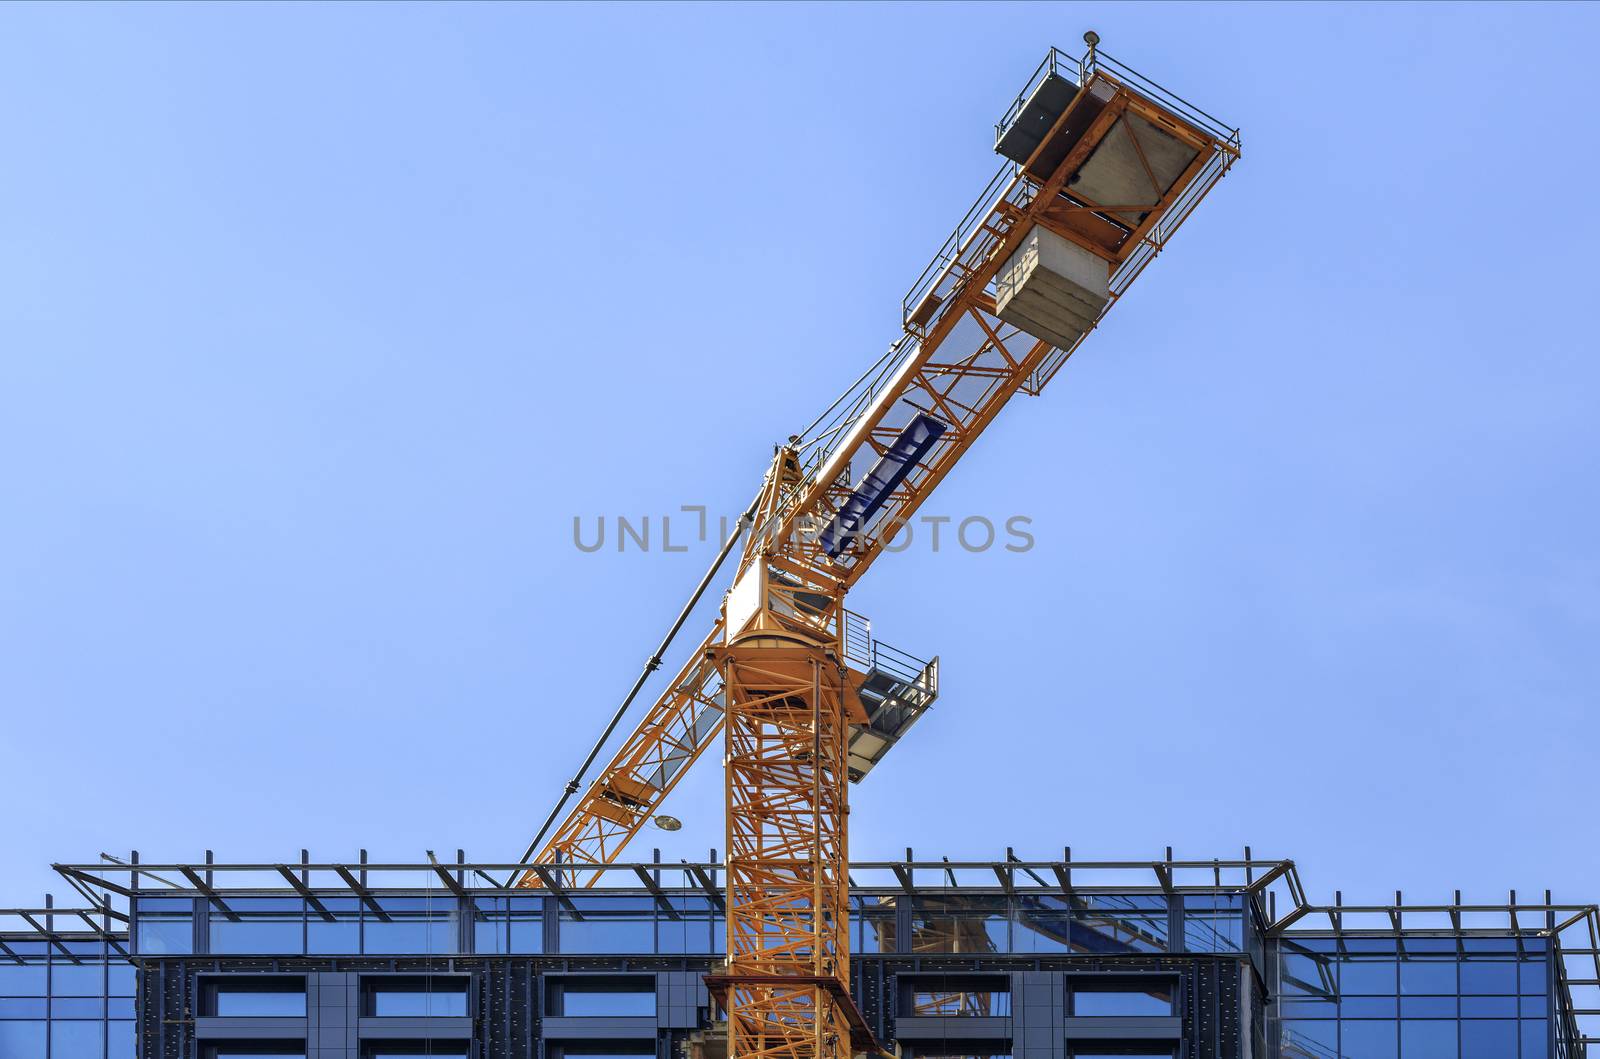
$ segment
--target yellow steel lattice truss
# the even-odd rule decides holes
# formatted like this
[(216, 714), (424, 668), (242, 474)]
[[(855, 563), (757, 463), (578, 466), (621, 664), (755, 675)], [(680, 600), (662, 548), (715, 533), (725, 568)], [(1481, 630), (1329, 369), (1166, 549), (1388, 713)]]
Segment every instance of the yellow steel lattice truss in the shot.
[[(906, 301), (904, 334), (881, 372), (863, 387), (830, 430), (780, 450), (761, 490), (734, 584), (722, 613), (665, 690), (534, 859), (572, 869), (614, 862), (692, 764), (726, 730), (728, 969), (708, 980), (729, 1014), (730, 1057), (837, 1057), (874, 1046), (848, 994), (846, 751), (851, 725), (865, 722), (856, 675), (845, 664), (843, 598), (1015, 393), (1038, 393), (1239, 155), (1237, 135), (1091, 50), (1059, 111), (1041, 128), (1037, 145), (999, 175)], [(1002, 319), (1000, 272), (1039, 230), (1105, 269), (1102, 302), (1074, 336), (1041, 338)], [(938, 428), (866, 519), (841, 523), (870, 468), (894, 451), (920, 419)], [(599, 874), (568, 870), (567, 885), (591, 883)], [(518, 885), (542, 885), (531, 870)]]

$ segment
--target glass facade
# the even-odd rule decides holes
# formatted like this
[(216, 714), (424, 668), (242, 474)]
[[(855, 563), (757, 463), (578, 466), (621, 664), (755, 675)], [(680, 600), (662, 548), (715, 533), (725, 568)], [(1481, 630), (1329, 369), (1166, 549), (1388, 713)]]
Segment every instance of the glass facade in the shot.
[[(1022, 1026), (1047, 1006), (1062, 1029), (1062, 1055), (1099, 1055), (1072, 1039), (1073, 1025), (1163, 1027), (1203, 1025), (1193, 990), (1235, 991), (1214, 1009), (1253, 1012), (1232, 1030), (1234, 1043), (1254, 1034), (1257, 1059), (1575, 1059), (1586, 1054), (1577, 1032), (1565, 969), (1551, 929), (1311, 930), (1268, 931), (1265, 908), (1243, 888), (1153, 887), (1126, 891), (951, 886), (852, 894), (852, 946), (863, 985), (899, 1006), (879, 1013), (891, 1029), (902, 1018), (963, 1021), (991, 1056), (1023, 1045), (971, 1019), (1004, 1019)], [(549, 1019), (680, 1020), (685, 986), (659, 987), (651, 967), (675, 967), (694, 984), (722, 955), (725, 925), (719, 901), (701, 886), (600, 892), (356, 890), (165, 892), (132, 898), (127, 936), (0, 932), (0, 1059), (136, 1059), (137, 977), (130, 958), (190, 966), (206, 977), (193, 994), (199, 1018), (315, 1019), (315, 975), (359, 969), (361, 1018), (478, 1019), (488, 1008), (487, 968), (523, 959), (535, 977), (515, 986)], [(194, 1057), (233, 1055), (262, 1042), (201, 1041)], [(906, 1056), (964, 1054), (914, 1035), (901, 1042)], [(589, 1043), (552, 1041), (543, 1056), (588, 1054)], [(1190, 1059), (1234, 1055), (1206, 1044), (1177, 1051)]]
[[(572, 895), (564, 902), (552, 897), (476, 895), (462, 902), (447, 894), (374, 896), (372, 906), (352, 896), (320, 895), (315, 906), (300, 897), (229, 897), (225, 913), (202, 898), (140, 898), (135, 931), (139, 954), (277, 955), (626, 954), (720, 954), (725, 942), (725, 919), (709, 898), (697, 895)], [(1178, 900), (1149, 894), (1003, 895), (934, 894), (903, 898), (857, 895), (852, 901), (852, 947), (858, 953), (1126, 954), (1175, 952), (1241, 953), (1253, 927), (1241, 897), (1236, 894), (1190, 895)]]
[(1284, 1056), (1359, 1056), (1363, 1059), (1548, 1059), (1557, 1052), (1552, 1019), (1553, 970), (1546, 939), (1537, 936), (1471, 937), (1408, 935), (1397, 937), (1296, 936), (1277, 945), (1277, 1018)]
[(24, 939), (6, 940), (4, 947), (9, 956), (0, 957), (0, 1057), (22, 1059), (135, 1059), (135, 1010), (136, 980), (134, 967), (104, 941), (64, 940), (55, 943)]

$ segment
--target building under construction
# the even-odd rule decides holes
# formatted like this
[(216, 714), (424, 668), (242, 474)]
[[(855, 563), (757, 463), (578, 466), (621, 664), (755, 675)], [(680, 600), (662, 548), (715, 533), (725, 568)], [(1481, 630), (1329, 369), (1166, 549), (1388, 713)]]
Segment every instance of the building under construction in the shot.
[[(1600, 919), (1595, 908), (1524, 893), (1492, 906), (1404, 900), (1369, 905), (1311, 899), (1292, 861), (1252, 856), (1124, 861), (1045, 859), (851, 861), (848, 852), (848, 795), (939, 699), (939, 661), (886, 646), (844, 599), (1014, 396), (1038, 396), (1241, 156), (1240, 132), (1100, 51), (1093, 33), (1081, 58), (1052, 50), (994, 128), (1002, 166), (905, 297), (896, 338), (815, 421), (779, 445), (746, 511), (522, 857), (476, 863), (460, 853), (409, 864), (355, 862), (149, 863), (134, 854), (56, 866), (71, 900), (9, 910), (0, 929), (0, 1059), (382, 1059), (418, 1055), (487, 1059), (849, 1059), (853, 1056), (1230, 1059), (1574, 1059), (1587, 1054), (1589, 1020), (1600, 1014)], [(625, 855), (646, 825), (676, 826), (660, 809), (677, 784), (714, 746), (725, 770), (726, 822), (720, 853), (695, 864)], [(633, 707), (713, 585), (726, 590), (716, 615), (647, 705)]]
[[(58, 867), (77, 903), (9, 910), (0, 948), (0, 1053), (10, 1059), (240, 1059), (259, 1056), (358, 1059), (425, 1055), (480, 1059), (724, 1056), (727, 1026), (705, 982), (725, 967), (725, 863), (617, 863), (560, 876), (553, 866), (538, 893), (501, 886), (516, 864), (471, 864), (458, 854), (419, 863), (141, 864), (132, 856)], [(1586, 1055), (1580, 1023), (1594, 1006), (1597, 909), (1513, 894), (1495, 907), (1458, 902), (1311, 905), (1293, 863), (1242, 856), (1212, 861), (1078, 862), (1065, 850), (1057, 860), (958, 862), (938, 858), (852, 864), (849, 989), (878, 1048), (908, 1057), (1289, 1057), (1535, 1059)]]

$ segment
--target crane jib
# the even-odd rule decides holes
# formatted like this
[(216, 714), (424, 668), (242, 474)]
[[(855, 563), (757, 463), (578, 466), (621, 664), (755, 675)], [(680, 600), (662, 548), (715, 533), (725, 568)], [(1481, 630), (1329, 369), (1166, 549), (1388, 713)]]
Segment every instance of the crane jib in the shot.
[(819, 543), (824, 553), (836, 558), (849, 547), (855, 538), (948, 428), (945, 422), (920, 412), (900, 433), (864, 476), (820, 535)]

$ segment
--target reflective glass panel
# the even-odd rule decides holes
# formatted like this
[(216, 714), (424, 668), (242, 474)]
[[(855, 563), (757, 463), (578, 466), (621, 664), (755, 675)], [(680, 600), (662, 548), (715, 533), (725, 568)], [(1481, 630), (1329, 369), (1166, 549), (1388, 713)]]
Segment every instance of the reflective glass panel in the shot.
[(562, 909), (558, 922), (561, 953), (600, 954), (650, 953), (655, 951), (654, 918), (654, 904), (651, 900), (628, 897), (575, 897), (573, 901), (579, 912)]
[(1317, 1056), (1337, 1055), (1338, 1034), (1338, 1023), (1334, 1021), (1322, 1021), (1293, 1019), (1283, 1021), (1281, 1030), (1284, 1049), (1289, 1054), (1301, 1054)]
[(95, 963), (76, 964), (54, 963), (51, 967), (51, 993), (56, 996), (100, 996), (104, 995), (106, 969), (103, 964)]
[(246, 914), (234, 921), (214, 912), (209, 920), (209, 944), (211, 952), (221, 954), (298, 954), (305, 950), (303, 915), (297, 909), (294, 913), (278, 915)]
[(1331, 996), (1336, 993), (1336, 968), (1330, 955), (1309, 950), (1292, 943), (1284, 943), (1280, 951), (1280, 992), (1284, 995)]
[(46, 1039), (47, 1023), (40, 1021), (0, 1021), (0, 1055), (21, 1057), (25, 1059), (43, 1059), (46, 1053)]
[(1455, 994), (1457, 990), (1457, 961), (1453, 959), (1445, 960), (1428, 960), (1408, 959), (1400, 963), (1400, 990), (1407, 995), (1430, 995)]
[(1394, 1019), (1397, 1013), (1397, 1003), (1395, 998), (1374, 996), (1362, 997), (1350, 996), (1344, 998), (1339, 1006), (1339, 1014), (1345, 1018), (1375, 1018)]
[(670, 915), (659, 911), (656, 927), (659, 953), (703, 954), (713, 952), (713, 908), (706, 898), (672, 897), (670, 901), (674, 912)]
[(572, 1017), (654, 1017), (657, 1012), (657, 997), (653, 989), (646, 991), (614, 989), (589, 989), (566, 986), (561, 990), (562, 1015)]
[(877, 914), (858, 918), (854, 926), (855, 940), (855, 951), (861, 953), (885, 953), (894, 951), (894, 919), (892, 915)]
[(1108, 954), (1167, 951), (1169, 927), (1165, 898), (1146, 895), (1086, 895), (1074, 909), (1071, 942), (1072, 951)]
[(1521, 1044), (1521, 1059), (1548, 1059), (1549, 1054), (1548, 1029), (1549, 1024), (1543, 1020), (1524, 1020), (1519, 1025)]
[(353, 954), (361, 952), (361, 934), (360, 913), (354, 909), (337, 909), (325, 898), (323, 904), (329, 907), (329, 912), (334, 918), (329, 920), (314, 912), (308, 916), (306, 927), (306, 947), (308, 952), (314, 954)]
[(378, 901), (388, 919), (383, 919), (369, 909), (362, 916), (362, 951), (371, 954), (411, 954), (450, 953), (456, 951), (454, 912), (454, 901), (443, 898), (421, 898), (385, 897)]
[(44, 1019), (47, 1013), (47, 1000), (42, 997), (26, 997), (24, 998), (0, 998), (0, 1019)]
[(976, 895), (971, 896), (954, 895), (947, 897), (920, 897), (912, 917), (911, 944), (913, 953), (994, 953), (1008, 951), (1008, 920), (1004, 898)]
[(1289, 997), (1280, 1000), (1278, 1005), (1281, 1018), (1336, 1018), (1339, 1008), (1336, 1002), (1330, 999)]
[(13, 996), (42, 996), (46, 994), (47, 972), (45, 964), (18, 964), (0, 963), (0, 995)]
[(53, 1020), (50, 1024), (50, 1049), (52, 1059), (96, 1059), (103, 1054), (105, 1037), (104, 1024), (99, 1021), (69, 1021)]
[(136, 1059), (136, 1034), (135, 1023), (131, 1021), (113, 1021), (108, 1024), (107, 1047), (107, 1059)]
[(981, 1017), (1004, 1017), (1011, 1015), (1011, 996), (1009, 991), (920, 988), (912, 994), (912, 1014), (920, 1016)]
[(482, 897), (475, 899), (474, 942), (476, 952), (488, 954), (521, 953), (539, 953), (543, 951), (543, 899), (527, 897), (495, 898)]
[(1071, 1012), (1075, 1017), (1114, 1017), (1169, 1016), (1173, 1014), (1174, 987), (1171, 982), (1155, 981), (1141, 987), (1111, 988), (1091, 982), (1074, 983), (1071, 988), (1072, 1005)]
[(304, 977), (277, 978), (242, 975), (234, 980), (206, 980), (202, 1009), (206, 1015), (221, 1017), (305, 1017), (307, 1000)]
[(1184, 919), (1184, 943), (1187, 951), (1216, 953), (1242, 951), (1244, 942), (1244, 921), (1241, 913), (1200, 913), (1186, 912)]
[(1015, 927), (1013, 934), (1014, 951), (1027, 954), (1043, 954), (1071, 951), (1072, 913), (1068, 898), (1051, 895), (1020, 895), (1016, 902), (1013, 916)]
[(371, 976), (363, 979), (364, 1012), (372, 1017), (465, 1017), (468, 1013), (468, 984), (466, 979), (457, 977), (399, 976)]
[(1363, 1059), (1394, 1059), (1398, 1055), (1396, 1025), (1393, 1020), (1343, 1020), (1341, 1024), (1341, 1037), (1340, 1052), (1345, 1056)]
[(138, 919), (137, 944), (139, 953), (155, 955), (187, 954), (193, 951), (193, 925), (191, 916), (153, 918), (142, 916)]
[(1512, 1020), (1470, 1020), (1462, 1022), (1461, 1045), (1461, 1059), (1506, 1059), (1517, 1054), (1518, 1042), (1517, 1023)]
[(105, 1014), (105, 1007), (103, 998), (75, 997), (52, 997), (50, 1003), (50, 1014), (53, 1019), (102, 1019)]
[(1458, 1023), (1453, 1021), (1410, 1020), (1405, 1018), (1399, 1022), (1403, 1059), (1458, 1059), (1457, 1029)]
[(305, 1043), (297, 1041), (235, 1041), (207, 1043), (201, 1050), (202, 1059), (305, 1059)]
[(1453, 996), (1408, 996), (1401, 998), (1401, 1013), (1404, 1017), (1415, 1018), (1455, 1018), (1458, 1014), (1458, 998)]
[(1518, 981), (1517, 964), (1511, 961), (1477, 960), (1468, 959), (1460, 965), (1461, 977), (1461, 993), (1466, 994), (1514, 994), (1518, 992)]
[(1461, 998), (1461, 1016), (1465, 1018), (1516, 1018), (1518, 1011), (1518, 998), (1513, 996), (1466, 996)]
[(1340, 963), (1340, 988), (1344, 994), (1395, 994), (1397, 986), (1397, 964), (1394, 960), (1352, 959)]

